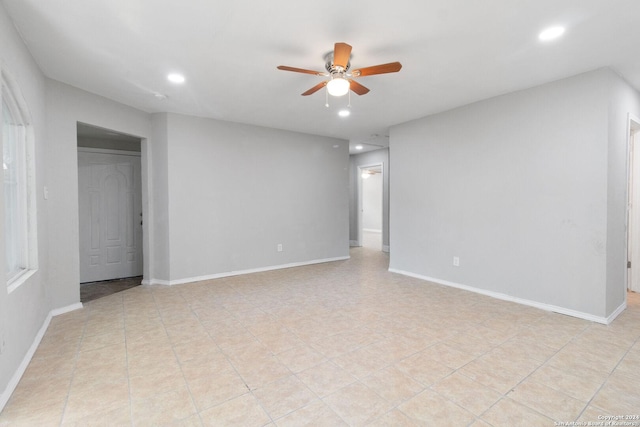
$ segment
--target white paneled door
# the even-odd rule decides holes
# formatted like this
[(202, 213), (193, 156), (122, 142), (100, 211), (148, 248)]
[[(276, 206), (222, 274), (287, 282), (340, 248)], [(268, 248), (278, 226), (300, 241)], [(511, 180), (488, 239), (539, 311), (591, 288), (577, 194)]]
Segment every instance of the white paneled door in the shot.
[(142, 275), (143, 262), (142, 249), (141, 170), (140, 153), (120, 154), (79, 149), (78, 154), (79, 180), (80, 270), (81, 283)]

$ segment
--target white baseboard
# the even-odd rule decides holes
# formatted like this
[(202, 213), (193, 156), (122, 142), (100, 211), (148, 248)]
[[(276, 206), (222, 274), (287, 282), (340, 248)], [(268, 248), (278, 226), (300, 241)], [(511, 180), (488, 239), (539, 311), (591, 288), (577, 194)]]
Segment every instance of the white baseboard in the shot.
[(627, 308), (627, 304), (626, 299), (625, 300), (611, 315), (607, 317), (607, 323), (605, 324), (609, 324), (614, 320)]
[(390, 246), (388, 245), (382, 245), (382, 251), (388, 253), (390, 252)]
[(350, 240), (349, 244), (351, 248), (352, 247), (356, 247), (360, 246), (358, 241), (356, 240)]
[(365, 232), (376, 233), (382, 233), (382, 230), (378, 229), (369, 229), (363, 228), (364, 233)]
[(26, 370), (41, 341), (44, 336), (52, 318), (58, 315), (84, 308), (80, 302), (72, 305), (52, 310), (48, 314), (30, 347), (19, 366), (12, 377), (7, 386), (0, 396), (0, 413), (3, 410)]
[(74, 304), (64, 307), (57, 309), (52, 310), (50, 313), (51, 317), (53, 317), (70, 312), (83, 308), (83, 304), (79, 302), (79, 303)]
[(147, 280), (144, 280), (140, 283), (143, 285), (155, 285), (168, 286), (172, 284), (169, 281), (157, 279), (151, 279)]
[(607, 317), (596, 316), (591, 314), (561, 307), (520, 298), (500, 293), (477, 288), (448, 281), (434, 278), (396, 269), (389, 268), (389, 271), (395, 273), (431, 282), (472, 292), (502, 300), (513, 302), (541, 309), (547, 311), (554, 312), (590, 321), (607, 325), (625, 309), (626, 303), (615, 311), (611, 316)]
[(166, 285), (170, 286), (209, 280), (254, 273), (290, 268), (316, 264), (338, 261), (350, 259), (349, 255), (344, 257), (340, 257), (321, 259), (301, 262), (270, 266), (252, 269), (234, 271), (214, 274), (180, 279), (170, 281), (153, 279), (149, 280), (147, 284), (158, 285)]

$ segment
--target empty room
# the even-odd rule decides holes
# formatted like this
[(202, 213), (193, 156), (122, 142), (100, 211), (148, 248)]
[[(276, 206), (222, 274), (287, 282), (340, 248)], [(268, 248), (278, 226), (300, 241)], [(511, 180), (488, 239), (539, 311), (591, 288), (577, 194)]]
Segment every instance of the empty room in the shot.
[(304, 3), (291, 0), (222, 2), (149, 0), (0, 0), (0, 65), (3, 171), (0, 265), (6, 281), (0, 292), (0, 426), (482, 426), (640, 425), (640, 146), (640, 3), (633, 0), (558, 0), (473, 2), (429, 1)]

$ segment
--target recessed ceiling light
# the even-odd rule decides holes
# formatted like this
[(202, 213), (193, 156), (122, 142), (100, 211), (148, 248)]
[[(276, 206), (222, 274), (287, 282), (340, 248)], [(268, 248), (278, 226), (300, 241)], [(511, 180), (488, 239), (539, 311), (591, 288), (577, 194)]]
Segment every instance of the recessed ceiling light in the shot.
[(167, 78), (170, 82), (179, 84), (185, 82), (185, 78), (183, 75), (175, 73), (174, 73), (167, 75)]
[(348, 110), (340, 110), (338, 114), (341, 117), (346, 117), (350, 115), (350, 111)]
[(356, 145), (355, 148), (357, 150), (362, 150), (364, 147), (361, 145)]
[(561, 26), (553, 26), (555, 27), (550, 27), (542, 31), (539, 35), (539, 40), (544, 41), (549, 41), (557, 38), (561, 36), (565, 32), (565, 28)]

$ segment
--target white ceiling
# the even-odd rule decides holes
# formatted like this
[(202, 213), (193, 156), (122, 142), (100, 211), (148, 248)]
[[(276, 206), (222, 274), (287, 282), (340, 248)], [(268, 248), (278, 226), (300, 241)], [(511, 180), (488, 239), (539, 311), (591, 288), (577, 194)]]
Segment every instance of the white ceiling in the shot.
[[(640, 1), (636, 0), (403, 0), (335, 1), (311, 2), (296, 0), (237, 0), (231, 1), (187, 0), (1, 0), (43, 72), (52, 78), (149, 112), (174, 112), (349, 139), (352, 145), (364, 143), (366, 150), (388, 145), (388, 126), (505, 93), (522, 89), (608, 65), (636, 88), (640, 88)], [(352, 69), (400, 60), (404, 67), (399, 73), (363, 77), (358, 81), (372, 90), (367, 96), (351, 95), (351, 116), (341, 119), (336, 112), (347, 105), (347, 97), (331, 99), (327, 109), (323, 90), (305, 98), (299, 95), (321, 81), (320, 77), (277, 70), (278, 64), (323, 71), (324, 57), (337, 41), (352, 44)], [(549, 43), (538, 42), (537, 35), (545, 27), (561, 24), (568, 28), (563, 38)], [(169, 83), (165, 77), (171, 72), (184, 73), (187, 82), (181, 86)]]

